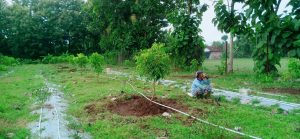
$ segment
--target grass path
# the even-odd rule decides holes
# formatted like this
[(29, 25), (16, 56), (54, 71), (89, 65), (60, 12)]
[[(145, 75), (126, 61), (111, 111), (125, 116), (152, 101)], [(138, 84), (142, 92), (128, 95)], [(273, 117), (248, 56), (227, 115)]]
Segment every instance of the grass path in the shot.
[[(128, 98), (132, 95), (137, 93), (123, 83), (129, 78), (113, 75), (101, 74), (100, 78), (92, 71), (88, 70), (82, 72), (70, 65), (22, 65), (12, 68), (16, 71), (0, 79), (0, 88), (1, 92), (0, 99), (0, 124), (5, 126), (0, 126), (0, 138), (6, 138), (11, 135), (15, 138), (27, 138), (30, 134), (30, 130), (26, 128), (28, 123), (39, 119), (39, 114), (30, 114), (31, 111), (40, 110), (40, 107), (32, 107), (33, 103), (40, 99), (40, 89), (45, 87), (43, 75), (49, 82), (62, 86), (58, 88), (64, 93), (64, 97), (70, 104), (65, 113), (76, 118), (75, 121), (68, 117), (65, 119), (69, 122), (68, 127), (76, 131), (85, 131), (95, 138), (148, 138), (167, 137), (172, 139), (187, 138), (201, 138), (205, 139), (222, 138), (243, 138), (243, 137), (194, 121), (189, 118), (176, 113), (172, 113), (170, 119), (159, 115), (155, 116), (138, 117), (132, 116), (123, 116), (110, 112), (105, 106), (112, 101), (111, 98), (122, 99)], [(283, 113), (276, 108), (256, 107), (241, 104), (224, 100), (221, 101), (221, 107), (207, 102), (191, 98), (184, 94), (181, 89), (158, 85), (157, 88), (157, 97), (161, 97), (174, 99), (179, 103), (183, 104), (189, 107), (188, 113), (205, 120), (232, 129), (240, 127), (242, 132), (264, 138), (283, 138), (296, 139), (300, 138), (300, 111), (293, 111), (287, 114)], [(131, 81), (140, 91), (150, 95), (151, 85), (139, 80), (132, 79)], [(86, 106), (93, 106), (94, 113), (87, 112)]]

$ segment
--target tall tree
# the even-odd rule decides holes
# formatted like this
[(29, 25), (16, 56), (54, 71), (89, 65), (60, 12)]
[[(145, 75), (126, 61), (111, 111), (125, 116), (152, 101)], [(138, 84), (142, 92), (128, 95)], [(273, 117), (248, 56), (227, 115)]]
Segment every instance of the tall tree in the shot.
[(150, 48), (152, 44), (156, 41), (160, 41), (163, 36), (163, 31), (160, 29), (167, 25), (167, 22), (163, 19), (165, 19), (166, 11), (170, 8), (168, 8), (170, 0), (145, 0), (141, 1), (137, 0), (127, 0), (129, 1), (117, 0), (112, 1), (110, 0), (104, 0), (100, 1), (92, 0), (88, 2), (91, 3), (95, 17), (95, 20), (99, 20), (99, 23), (92, 28), (101, 28), (100, 41), (99, 43), (102, 50), (107, 52), (112, 51), (118, 52), (122, 56), (126, 52), (128, 52), (127, 55), (131, 55), (141, 49)]
[(7, 27), (8, 26), (7, 19), (8, 21), (7, 17), (8, 13), (7, 12), (7, 6), (5, 0), (0, 0), (0, 53), (3, 52), (7, 53), (7, 45), (6, 41), (7, 41), (6, 37)]
[(241, 20), (244, 18), (243, 14), (237, 12), (235, 8), (235, 4), (239, 2), (243, 2), (243, 0), (230, 0), (232, 1), (227, 0), (227, 4), (224, 3), (223, 0), (219, 0), (215, 5), (214, 10), (216, 14), (216, 16), (213, 20), (213, 22), (217, 28), (223, 32), (229, 33), (230, 35), (230, 42), (229, 55), (228, 72), (233, 72), (233, 59), (234, 53), (233, 55), (234, 47), (234, 43), (233, 39), (235, 35), (241, 33), (243, 29), (243, 25), (240, 23), (244, 20)]
[(257, 44), (254, 50), (253, 54), (255, 62), (255, 70), (260, 73), (272, 73), (277, 72), (276, 65), (280, 65), (280, 57), (281, 59), (283, 45), (285, 45), (286, 38), (292, 33), (290, 32), (285, 32), (281, 26), (282, 22), (278, 12), (279, 7), (281, 3), (281, 0), (263, 0), (265, 1), (257, 0), (249, 0), (245, 3), (249, 8), (245, 11), (248, 18), (252, 28), (255, 32), (255, 35), (257, 39)]
[(175, 41), (175, 45), (173, 49), (175, 56), (177, 60), (177, 65), (188, 67), (193, 59), (196, 59), (198, 63), (202, 64), (202, 63), (204, 59), (204, 42), (203, 38), (199, 34), (201, 33), (201, 29), (199, 27), (200, 23), (201, 25), (202, 17), (203, 13), (207, 10), (207, 5), (205, 4), (201, 5), (199, 0), (175, 0), (174, 9), (175, 10), (171, 11), (168, 17), (168, 21), (172, 24), (174, 28), (174, 32), (172, 33), (172, 37), (173, 35)]
[[(12, 55), (16, 57), (27, 58), (39, 58), (48, 54), (52, 54), (57, 55), (68, 52), (75, 53), (79, 52), (84, 51), (85, 36), (86, 32), (86, 27), (82, 20), (84, 20), (82, 12), (83, 2), (82, 0), (15, 0), (12, 6), (9, 6), (8, 9), (7, 21), (9, 26), (6, 26), (6, 30), (5, 35), (7, 38), (7, 44), (9, 47), (9, 51), (5, 51), (4, 53)], [(1, 52), (3, 52), (0, 48)]]

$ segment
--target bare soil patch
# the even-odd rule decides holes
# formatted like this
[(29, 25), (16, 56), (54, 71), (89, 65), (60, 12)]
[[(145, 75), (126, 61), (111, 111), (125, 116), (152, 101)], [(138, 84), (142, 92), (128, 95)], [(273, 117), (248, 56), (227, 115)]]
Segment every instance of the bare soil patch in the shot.
[[(130, 96), (132, 97), (126, 100), (117, 100), (107, 105), (107, 109), (112, 112), (124, 116), (139, 116), (137, 117), (144, 116), (148, 116), (159, 115), (165, 112), (167, 112), (172, 113), (173, 111), (164, 107), (161, 106), (153, 103), (149, 101), (141, 96)], [(172, 99), (165, 99), (153, 98), (153, 100), (162, 104), (178, 109), (182, 111), (187, 112), (188, 111), (188, 107), (184, 105), (177, 103), (177, 101)]]
[(297, 88), (263, 88), (262, 90), (266, 92), (275, 93), (286, 93), (294, 95), (300, 95), (300, 88), (296, 89)]

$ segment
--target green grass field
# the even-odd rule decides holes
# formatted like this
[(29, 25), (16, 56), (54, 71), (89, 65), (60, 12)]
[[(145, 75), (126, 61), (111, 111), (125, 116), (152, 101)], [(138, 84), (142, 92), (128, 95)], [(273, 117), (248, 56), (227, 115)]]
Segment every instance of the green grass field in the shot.
[[(156, 116), (137, 117), (133, 116), (121, 116), (107, 110), (106, 105), (111, 102), (111, 98), (123, 99), (133, 94), (137, 94), (131, 87), (125, 84), (126, 78), (121, 76), (100, 74), (99, 78), (96, 73), (90, 70), (79, 71), (76, 67), (66, 64), (42, 65), (39, 64), (35, 65), (20, 65), (9, 69), (14, 71), (6, 76), (0, 77), (0, 88), (1, 92), (0, 101), (0, 138), (6, 138), (8, 133), (14, 133), (16, 138), (26, 138), (30, 133), (26, 126), (32, 120), (37, 119), (37, 115), (29, 114), (34, 109), (32, 106), (38, 96), (34, 95), (36, 91), (44, 86), (44, 78), (48, 80), (62, 86), (61, 88), (70, 105), (66, 113), (77, 118), (79, 122), (70, 121), (69, 127), (80, 131), (87, 131), (95, 138), (154, 138), (159, 137), (178, 138), (205, 138), (209, 139), (222, 138), (247, 138), (192, 120), (187, 117), (177, 113), (173, 113), (171, 118), (166, 118), (160, 115)], [(235, 101), (229, 102), (224, 99), (221, 100), (221, 106), (201, 100), (188, 97), (180, 89), (165, 87), (158, 84), (157, 91), (157, 97), (165, 96), (174, 99), (181, 104), (188, 106), (188, 112), (195, 116), (213, 123), (233, 129), (236, 127), (241, 127), (241, 131), (245, 133), (264, 138), (283, 138), (296, 139), (300, 138), (300, 110), (290, 112), (286, 115), (281, 110), (276, 107), (265, 107), (249, 105), (242, 105)], [(204, 64), (205, 72), (217, 77), (211, 79), (215, 86), (230, 89), (237, 89), (241, 87), (247, 87), (253, 89), (260, 89), (264, 87), (290, 87), (299, 88), (299, 83), (284, 82), (276, 79), (271, 81), (265, 80), (260, 78), (256, 80), (256, 75), (252, 70), (253, 66), (250, 59), (237, 59), (235, 62), (235, 73), (227, 76), (219, 76), (215, 66), (221, 63), (217, 60), (207, 60)], [(152, 85), (136, 80), (129, 81), (136, 86), (138, 90), (147, 94), (152, 95), (148, 91)], [(174, 72), (166, 78), (181, 81), (192, 80), (192, 79), (174, 77), (177, 75), (186, 75), (193, 76), (194, 72)], [(108, 66), (114, 69), (132, 74), (136, 74), (132, 67), (114, 66)], [(284, 100), (300, 103), (299, 95), (290, 95), (282, 93), (288, 97)], [(88, 113), (86, 109), (90, 104), (95, 106), (95, 113)], [(287, 60), (283, 59), (282, 64), (286, 66)], [(279, 70), (283, 72), (287, 70), (283, 67)], [(125, 90), (125, 94), (120, 92)]]
[(28, 129), (26, 129), (27, 123), (37, 118), (37, 114), (36, 116), (29, 113), (34, 109), (32, 105), (36, 100), (39, 96), (35, 94), (39, 91), (38, 90), (42, 88), (44, 84), (43, 82), (44, 80), (41, 75), (41, 71), (44, 66), (40, 65), (19, 65), (21, 66), (13, 67), (9, 70), (14, 71), (4, 77), (0, 77), (0, 93), (1, 91), (0, 100), (0, 138), (6, 138), (8, 133), (13, 133), (16, 139), (26, 138), (30, 133)]

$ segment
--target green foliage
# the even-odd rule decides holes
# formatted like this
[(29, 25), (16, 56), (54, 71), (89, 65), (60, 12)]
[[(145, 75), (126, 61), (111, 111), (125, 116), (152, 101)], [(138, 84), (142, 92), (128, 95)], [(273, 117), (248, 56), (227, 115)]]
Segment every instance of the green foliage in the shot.
[(295, 77), (300, 77), (300, 60), (298, 59), (293, 58), (289, 60), (288, 65), (288, 72), (294, 76)]
[(46, 57), (45, 55), (41, 61), (42, 63), (46, 64), (50, 64), (65, 63), (73, 63), (73, 61), (74, 55), (64, 54), (60, 56), (54, 56), (50, 54), (49, 53)]
[(225, 62), (225, 58), (222, 57), (221, 62), (221, 64), (216, 66), (217, 68), (217, 70), (220, 75), (224, 75), (225, 73), (226, 63)]
[(200, 65), (199, 64), (197, 60), (195, 59), (193, 59), (190, 64), (191, 64), (190, 67), (190, 71), (197, 71), (198, 70)]
[(256, 82), (261, 83), (270, 83), (274, 82), (274, 78), (276, 77), (276, 74), (257, 74), (255, 80), (256, 78)]
[(234, 43), (235, 44), (234, 51), (234, 57), (241, 58), (250, 58), (252, 55), (253, 49), (254, 51), (255, 43), (253, 43), (253, 38), (250, 37), (246, 35), (237, 35), (236, 39)]
[(170, 70), (170, 59), (168, 53), (167, 55), (163, 49), (164, 45), (162, 44), (160, 44), (154, 43), (150, 49), (143, 50), (137, 57), (136, 55), (136, 68), (138, 72), (141, 76), (144, 76), (148, 78), (146, 79), (152, 80), (155, 82), (169, 74)]
[[(78, 53), (83, 51), (87, 51), (88, 47), (86, 37), (89, 37), (86, 28), (84, 12), (81, 11), (84, 3), (82, 0), (34, 0), (30, 1), (24, 0), (19, 0), (14, 2), (9, 6), (4, 6), (5, 12), (1, 12), (5, 14), (5, 16), (0, 16), (0, 52), (6, 55), (10, 55), (17, 57), (31, 59), (37, 59), (48, 54), (56, 55), (60, 55), (67, 52), (74, 53)], [(2, 41), (2, 35), (5, 36)], [(2, 5), (0, 10), (2, 11)]]
[(3, 65), (0, 65), (0, 71), (7, 71), (7, 66)]
[[(267, 0), (265, 1), (256, 0), (246, 1), (245, 6), (249, 6), (245, 11), (248, 23), (256, 33), (250, 33), (254, 31), (245, 32), (249, 37), (253, 36), (256, 40), (256, 46), (254, 49), (253, 55), (255, 62), (255, 70), (259, 73), (272, 73), (277, 72), (276, 65), (280, 65), (280, 58), (287, 53), (292, 57), (296, 57), (300, 56), (300, 48), (298, 51), (297, 41), (300, 38), (299, 33), (299, 18), (296, 16), (299, 15), (296, 10), (292, 10), (289, 14), (283, 15), (278, 14), (278, 10), (282, 1)], [(299, 5), (294, 5), (290, 3), (290, 5), (295, 9), (299, 8)], [(297, 54), (299, 50), (299, 55)]]
[(126, 52), (125, 58), (129, 57), (141, 49), (150, 48), (152, 44), (156, 41), (162, 40), (164, 31), (160, 30), (167, 25), (166, 17), (166, 13), (170, 8), (171, 1), (167, 1), (161, 2), (161, 0), (135, 0), (127, 1), (96, 0), (90, 0), (87, 4), (87, 10), (90, 10), (89, 15), (94, 19), (88, 25), (88, 29), (91, 31), (99, 34), (99, 43), (101, 51), (105, 53), (109, 52), (114, 51), (122, 53)]
[(87, 56), (86, 57), (83, 53), (79, 53), (78, 55), (77, 53), (77, 56), (73, 58), (74, 63), (79, 67), (82, 68), (86, 68), (86, 66), (88, 63), (89, 62)]
[(225, 47), (225, 43), (220, 41), (213, 41), (212, 44), (212, 46), (221, 47), (221, 48)]
[(95, 72), (99, 73), (98, 74), (102, 72), (103, 70), (103, 66), (105, 62), (104, 59), (104, 57), (96, 52), (92, 54), (89, 58), (91, 65)]
[(0, 55), (0, 65), (9, 66), (14, 66), (20, 63), (15, 59), (15, 58), (2, 55)]
[(124, 65), (130, 67), (128, 66), (133, 66), (135, 64), (130, 60), (125, 60), (124, 63)]
[(201, 66), (205, 57), (204, 52), (204, 47), (205, 47), (203, 38), (198, 34), (202, 31), (199, 26), (202, 20), (202, 14), (208, 9), (206, 4), (201, 5), (199, 0), (195, 0), (185, 1), (181, 0), (177, 0), (174, 6), (174, 10), (168, 14), (168, 20), (172, 24), (174, 28), (174, 32), (172, 32), (172, 37), (175, 42), (170, 50), (174, 59), (176, 60), (176, 65), (182, 68), (188, 68), (192, 60), (196, 59)]
[[(238, 14), (234, 8), (234, 7), (237, 2), (241, 2), (242, 1), (232, 0), (230, 4), (230, 5), (225, 5), (223, 1), (224, 0), (220, 0), (215, 4), (214, 9), (216, 16), (213, 20), (214, 25), (217, 26), (218, 29), (223, 32), (235, 34), (239, 34), (243, 32), (244, 28), (244, 24), (246, 24), (244, 20), (241, 20), (245, 18), (243, 14), (239, 13)], [(227, 9), (227, 6), (229, 8), (231, 9)], [(227, 4), (229, 4), (228, 2)]]

